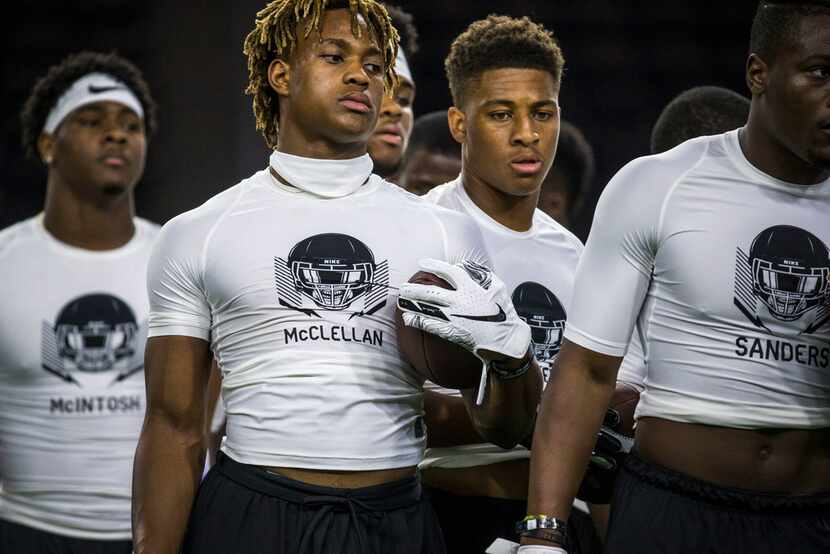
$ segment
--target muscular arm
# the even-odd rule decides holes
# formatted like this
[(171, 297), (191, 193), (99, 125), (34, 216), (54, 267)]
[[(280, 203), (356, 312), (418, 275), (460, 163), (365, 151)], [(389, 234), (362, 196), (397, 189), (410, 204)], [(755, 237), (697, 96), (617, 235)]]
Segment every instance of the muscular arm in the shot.
[[(471, 420), (476, 431), (488, 441), (504, 448), (511, 448), (530, 434), (533, 426), (543, 386), (543, 377), (539, 367), (534, 359), (529, 370), (521, 377), (501, 382), (492, 372), (488, 377), (486, 393), (481, 407), (476, 405), (477, 389), (461, 390)], [(520, 366), (524, 360), (511, 360), (512, 365)]]
[(196, 492), (200, 481), (205, 455), (204, 432), (205, 403), (211, 358), (207, 341), (178, 335), (149, 338), (145, 358), (148, 404), (134, 464), (133, 491), (133, 531), (136, 554), (175, 554), (179, 552)]
[(208, 453), (209, 466), (212, 466), (216, 461), (217, 454), (221, 445), (222, 439), (225, 433), (225, 423), (223, 422), (220, 429), (214, 431), (212, 428), (213, 420), (217, 410), (217, 406), (221, 400), (221, 372), (215, 358), (211, 365), (210, 376), (207, 389), (205, 420), (204, 432), (206, 437), (206, 446)]
[[(533, 439), (528, 510), (529, 514), (547, 514), (564, 520), (568, 517), (573, 500), (584, 474), (603, 416), (613, 394), (617, 371), (621, 358), (596, 353), (566, 340), (557, 358), (550, 382), (545, 391)], [(523, 538), (523, 543), (531, 544), (533, 540)]]

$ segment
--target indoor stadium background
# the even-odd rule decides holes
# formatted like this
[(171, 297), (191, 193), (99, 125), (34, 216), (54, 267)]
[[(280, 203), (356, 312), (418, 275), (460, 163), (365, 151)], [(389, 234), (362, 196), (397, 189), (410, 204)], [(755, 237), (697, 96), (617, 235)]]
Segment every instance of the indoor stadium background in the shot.
[[(2, 24), (2, 147), (0, 151), (0, 228), (41, 211), (46, 174), (34, 161), (24, 160), (20, 145), (19, 111), (37, 76), (71, 52), (83, 49), (119, 52), (141, 67), (159, 104), (159, 131), (150, 143), (146, 173), (137, 193), (137, 214), (161, 224), (266, 165), (268, 153), (254, 127), (249, 98), (243, 95), (247, 76), (241, 41), (253, 24), (253, 15), (265, 0), (187, 1), (84, 0), (79, 2), (17, 1), (13, 12), (6, 6)], [(420, 51), (411, 59), (417, 83), (416, 115), (447, 107), (450, 100), (442, 65), (451, 40), (472, 21), (492, 13), (530, 16), (554, 31), (566, 56), (566, 72), (560, 99), (564, 117), (582, 129), (593, 146), (597, 159), (597, 172), (576, 229), (581, 238), (586, 238), (596, 196), (611, 175), (626, 162), (647, 152), (651, 126), (666, 103), (676, 94), (695, 85), (720, 85), (745, 94), (744, 67), (755, 0), (698, 1), (538, 0), (487, 1), (459, 0), (399, 0), (395, 2), (414, 15), (420, 35)]]

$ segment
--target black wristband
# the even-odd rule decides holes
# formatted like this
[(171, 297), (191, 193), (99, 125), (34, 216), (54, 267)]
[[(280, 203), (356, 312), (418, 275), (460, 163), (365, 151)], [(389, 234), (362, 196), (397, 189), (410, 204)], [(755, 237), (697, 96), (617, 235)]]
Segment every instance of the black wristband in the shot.
[(524, 375), (531, 367), (534, 360), (534, 353), (532, 343), (528, 349), (524, 357), (527, 361), (517, 368), (510, 369), (502, 367), (495, 361), (490, 361), (489, 368), (498, 379), (502, 381), (515, 379)]
[(534, 530), (522, 532), (520, 536), (530, 538), (541, 540), (551, 543), (552, 545), (567, 549), (566, 536), (562, 531), (550, 529), (536, 529)]
[(567, 549), (567, 523), (563, 520), (545, 515), (529, 515), (521, 521), (516, 524), (516, 533), (521, 536), (531, 538), (543, 540), (554, 544), (563, 548)]

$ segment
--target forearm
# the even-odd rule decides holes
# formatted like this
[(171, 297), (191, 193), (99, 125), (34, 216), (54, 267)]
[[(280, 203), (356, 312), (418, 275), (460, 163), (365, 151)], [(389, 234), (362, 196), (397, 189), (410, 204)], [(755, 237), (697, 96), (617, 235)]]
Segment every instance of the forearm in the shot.
[(578, 364), (562, 364), (545, 390), (533, 438), (533, 451), (531, 457), (530, 487), (528, 503), (528, 514), (544, 514), (565, 520), (568, 516), (574, 497), (578, 490), (595, 443), (605, 410), (613, 393), (613, 375), (599, 375)]
[(133, 530), (135, 554), (176, 554), (180, 551), (191, 509), (201, 478), (205, 454), (205, 448), (200, 426), (197, 432), (182, 431), (171, 424), (162, 416), (148, 415), (137, 449), (134, 467), (133, 492)]
[(484, 438), (477, 432), (466, 407), (464, 399), (458, 396), (452, 396), (429, 390), (424, 390), (424, 402), (425, 420), (427, 428), (427, 447), (445, 447), (486, 442)]
[(534, 359), (527, 373), (515, 379), (501, 380), (492, 373), (488, 377), (487, 388), (483, 402), (479, 407), (475, 401), (478, 392), (474, 390), (463, 391), (470, 417), (478, 433), (489, 441), (505, 448), (511, 448), (531, 433), (543, 386), (543, 378), (540, 368)]

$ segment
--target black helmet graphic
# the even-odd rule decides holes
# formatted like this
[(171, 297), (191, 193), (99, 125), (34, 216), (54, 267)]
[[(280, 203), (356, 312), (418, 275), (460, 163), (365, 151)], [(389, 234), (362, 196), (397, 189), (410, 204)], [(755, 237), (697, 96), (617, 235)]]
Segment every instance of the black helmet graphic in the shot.
[(341, 310), (349, 307), (351, 303), (371, 290), (375, 271), (375, 262), (373, 254), (363, 242), (344, 234), (328, 233), (313, 236), (305, 239), (296, 244), (289, 254), (287, 262), (296, 290), (309, 298), (322, 308), (330, 310)]
[(138, 330), (134, 313), (126, 303), (116, 297), (105, 294), (91, 294), (74, 299), (62, 309), (58, 315), (55, 327), (55, 335), (60, 357), (76, 366), (79, 371), (98, 372), (110, 370), (115, 362), (133, 356), (135, 349), (134, 340)]
[(828, 275), (830, 271), (830, 260), (827, 247), (814, 235), (797, 227), (781, 225), (765, 229), (753, 241), (748, 258), (752, 269), (753, 294), (765, 304), (775, 318), (785, 321), (794, 321), (810, 309), (828, 301)]
[(531, 327), (531, 337), (537, 361), (545, 361), (551, 359), (558, 353), (562, 342), (566, 316), (565, 310), (555, 295), (545, 287), (535, 282), (526, 282), (519, 285), (515, 290), (512, 296), (512, 300), (517, 313)]

